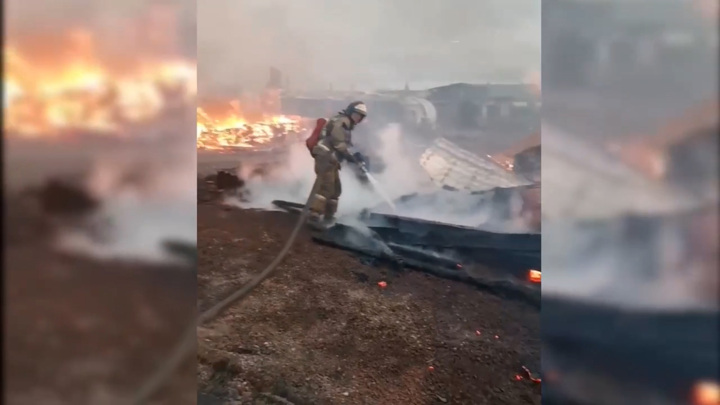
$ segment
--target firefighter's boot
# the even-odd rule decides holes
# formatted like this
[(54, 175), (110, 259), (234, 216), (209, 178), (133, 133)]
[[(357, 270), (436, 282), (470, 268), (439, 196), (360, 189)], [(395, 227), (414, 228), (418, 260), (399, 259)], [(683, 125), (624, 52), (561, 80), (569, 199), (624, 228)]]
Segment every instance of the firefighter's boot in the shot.
[(335, 215), (337, 211), (338, 205), (338, 199), (331, 199), (326, 201), (325, 210), (323, 218), (323, 224), (327, 227), (332, 226), (335, 222)]
[(318, 228), (323, 227), (324, 217), (327, 208), (327, 199), (321, 195), (315, 194), (310, 202), (309, 207), (309, 211), (308, 224), (314, 228)]

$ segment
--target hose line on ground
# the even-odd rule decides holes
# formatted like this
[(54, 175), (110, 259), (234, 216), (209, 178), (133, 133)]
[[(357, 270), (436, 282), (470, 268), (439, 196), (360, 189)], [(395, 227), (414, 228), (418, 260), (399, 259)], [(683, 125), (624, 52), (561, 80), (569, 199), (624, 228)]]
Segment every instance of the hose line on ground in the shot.
[(197, 327), (215, 318), (232, 305), (244, 299), (258, 286), (265, 280), (269, 278), (285, 257), (294, 243), (309, 214), (309, 208), (318, 186), (318, 181), (316, 180), (309, 195), (302, 212), (289, 238), (277, 256), (263, 271), (242, 287), (206, 311), (200, 314), (188, 329), (180, 341), (173, 350), (169, 356), (141, 387), (136, 394), (132, 401), (132, 405), (144, 405), (156, 393), (157, 393), (182, 363), (197, 344)]

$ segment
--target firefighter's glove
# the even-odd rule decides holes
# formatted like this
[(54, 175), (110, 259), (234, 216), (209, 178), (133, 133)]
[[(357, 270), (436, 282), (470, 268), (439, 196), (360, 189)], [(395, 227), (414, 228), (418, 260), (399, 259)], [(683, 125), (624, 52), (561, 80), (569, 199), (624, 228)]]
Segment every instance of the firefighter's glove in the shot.
[(366, 185), (369, 183), (369, 180), (367, 175), (365, 171), (359, 170), (356, 176), (358, 180), (359, 180), (361, 184)]
[(354, 160), (359, 164), (362, 164), (367, 165), (367, 161), (366, 157), (359, 152), (355, 152), (353, 155)]

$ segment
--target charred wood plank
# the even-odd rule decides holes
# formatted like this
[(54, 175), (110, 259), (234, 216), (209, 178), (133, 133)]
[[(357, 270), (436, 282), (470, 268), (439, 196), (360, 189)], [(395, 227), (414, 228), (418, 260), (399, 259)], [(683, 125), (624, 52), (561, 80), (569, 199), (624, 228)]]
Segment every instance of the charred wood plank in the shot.
[(430, 245), (483, 248), (510, 249), (520, 251), (535, 251), (540, 249), (540, 234), (530, 233), (496, 233), (473, 228), (387, 214), (370, 213), (365, 221), (373, 229), (389, 228), (397, 230), (405, 235), (410, 244), (426, 244)]
[[(439, 253), (444, 252), (454, 252), (460, 261), (467, 263), (481, 263), (491, 266), (505, 269), (518, 278), (524, 278), (528, 269), (541, 270), (540, 234), (503, 234), (479, 230), (474, 228), (385, 214), (366, 213), (362, 220), (376, 236), (385, 243), (393, 243), (405, 250), (406, 255), (412, 257), (412, 253), (408, 254), (408, 249), (431, 251)], [(277, 200), (272, 202), (277, 207), (292, 213), (300, 213), (304, 206), (298, 203)], [(421, 257), (416, 255), (415, 257), (422, 260), (435, 260), (426, 254)]]
[(344, 225), (338, 224), (323, 232), (313, 235), (313, 240), (325, 245), (350, 251), (378, 259), (390, 265), (395, 269), (407, 268), (421, 271), (438, 277), (466, 283), (493, 294), (507, 298), (520, 300), (538, 308), (540, 307), (541, 292), (539, 287), (527, 285), (510, 280), (495, 280), (475, 278), (458, 268), (450, 269), (422, 260), (412, 257), (405, 256), (401, 251), (395, 251), (371, 232), (361, 232), (354, 228)]
[(304, 209), (304, 205), (299, 203), (290, 202), (281, 200), (275, 200), (271, 203), (277, 207), (291, 213), (300, 213)]
[(462, 261), (482, 263), (507, 269), (520, 276), (529, 269), (541, 270), (541, 243), (540, 234), (505, 234), (489, 232), (467, 227), (458, 226), (391, 215), (370, 213), (366, 222), (383, 240), (406, 246), (411, 246), (438, 251), (454, 251)]

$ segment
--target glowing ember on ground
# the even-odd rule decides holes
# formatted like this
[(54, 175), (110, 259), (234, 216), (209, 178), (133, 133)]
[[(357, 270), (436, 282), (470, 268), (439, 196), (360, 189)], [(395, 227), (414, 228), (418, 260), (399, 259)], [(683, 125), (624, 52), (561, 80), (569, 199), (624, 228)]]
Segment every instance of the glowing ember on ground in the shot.
[(538, 384), (542, 382), (542, 379), (539, 377), (534, 377), (531, 371), (526, 366), (522, 366), (522, 369), (526, 377), (531, 381)]
[(541, 283), (541, 273), (540, 271), (532, 269), (528, 271), (528, 279), (530, 282), (537, 283)]
[(232, 110), (219, 113), (210, 113), (207, 109), (199, 107), (197, 111), (197, 145), (199, 149), (218, 150), (233, 148), (255, 148), (278, 142), (282, 142), (291, 136), (296, 136), (304, 130), (300, 117), (277, 115), (262, 115), (256, 119), (245, 118), (239, 111), (236, 103), (228, 103)]
[(704, 381), (696, 384), (693, 389), (692, 398), (692, 403), (695, 405), (715, 405), (720, 404), (720, 386), (717, 382)]
[(4, 131), (23, 136), (48, 136), (71, 130), (89, 130), (99, 132), (116, 132), (122, 129), (124, 124), (152, 120), (172, 102), (188, 102), (196, 95), (196, 67), (194, 63), (181, 60), (149, 61), (139, 62), (133, 67), (116, 68), (100, 61), (96, 54), (96, 45), (91, 33), (78, 29), (63, 37), (49, 39), (43, 49), (21, 49), (10, 45), (3, 48), (5, 73), (3, 81)]

